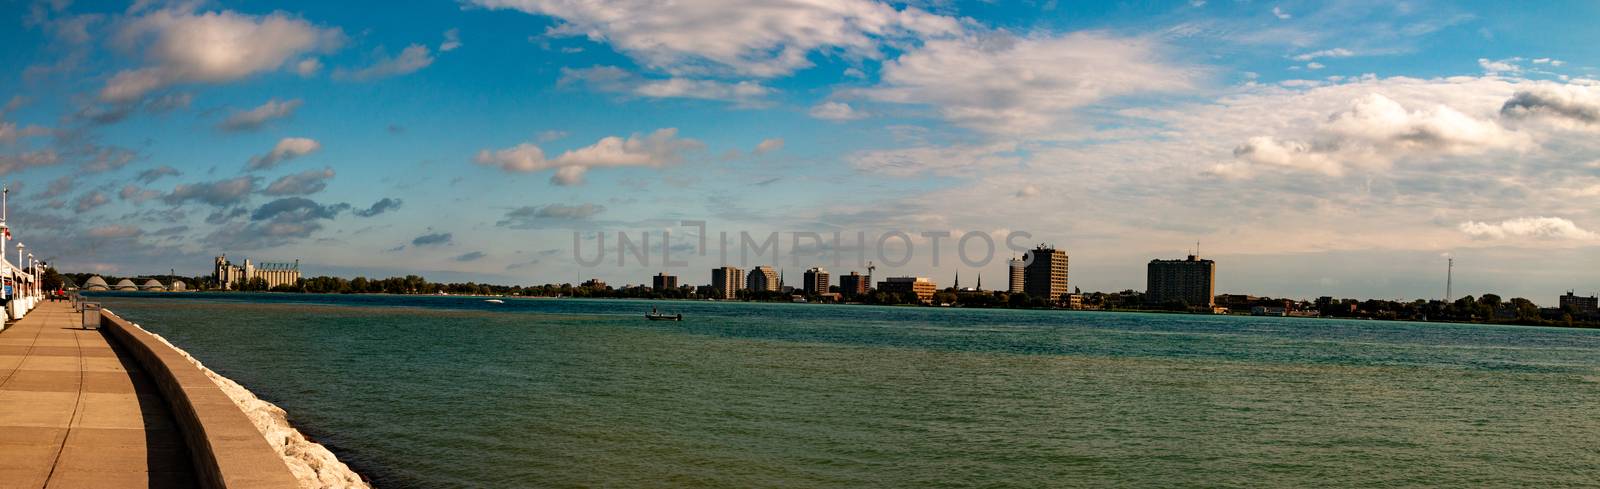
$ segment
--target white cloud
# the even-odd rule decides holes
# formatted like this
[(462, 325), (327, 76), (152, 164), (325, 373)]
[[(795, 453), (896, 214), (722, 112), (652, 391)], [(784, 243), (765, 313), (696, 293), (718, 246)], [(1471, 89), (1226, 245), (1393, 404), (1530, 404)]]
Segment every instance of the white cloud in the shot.
[(1312, 62), (1305, 65), (1306, 69), (1311, 70), (1317, 70), (1321, 69), (1326, 66), (1322, 64), (1317, 62)]
[(1022, 161), (1015, 153), (1017, 146), (1013, 143), (994, 143), (982, 145), (929, 146), (898, 149), (862, 151), (851, 155), (847, 158), (853, 167), (861, 171), (896, 176), (912, 176), (927, 173), (942, 176), (972, 176), (984, 171), (1014, 167)]
[(1558, 59), (1548, 58), (1536, 58), (1531, 61), (1535, 64), (1547, 64), (1554, 67), (1559, 67), (1564, 65), (1566, 63), (1563, 61)]
[(821, 103), (814, 106), (809, 110), (809, 115), (814, 118), (832, 121), (844, 121), (860, 119), (869, 115), (855, 109), (847, 103), (830, 101)]
[(335, 172), (330, 168), (325, 168), (321, 170), (308, 170), (300, 173), (286, 175), (271, 183), (263, 190), (263, 194), (275, 196), (306, 195), (318, 192), (326, 188), (326, 182), (335, 176)]
[(642, 77), (614, 66), (597, 66), (578, 69), (563, 68), (558, 85), (582, 83), (595, 90), (651, 98), (684, 98), (735, 102), (742, 107), (762, 107), (770, 104), (763, 98), (773, 93), (772, 89), (754, 81), (727, 82), (712, 80), (684, 78), (653, 79)]
[(459, 29), (453, 28), (444, 32), (444, 41), (442, 41), (438, 48), (438, 52), (446, 52), (451, 51), (460, 47), (461, 43), (459, 39)]
[(535, 172), (553, 168), (557, 170), (550, 182), (559, 185), (572, 185), (580, 183), (587, 170), (593, 167), (658, 167), (681, 162), (684, 154), (704, 149), (704, 145), (696, 140), (677, 137), (676, 128), (663, 128), (647, 135), (634, 134), (626, 138), (612, 136), (603, 138), (592, 145), (567, 151), (553, 159), (547, 158), (543, 149), (533, 143), (523, 143), (513, 147), (499, 150), (481, 150), (473, 160), (478, 164), (498, 167), (507, 172)]
[(303, 104), (299, 98), (281, 102), (273, 98), (262, 105), (247, 111), (236, 111), (219, 124), (219, 128), (232, 131), (244, 131), (258, 129), (270, 121), (291, 116)]
[(1487, 73), (1494, 74), (1515, 74), (1523, 71), (1517, 63), (1523, 59), (1515, 57), (1498, 60), (1490, 60), (1486, 58), (1479, 58), (1478, 63), (1483, 70)]
[(364, 68), (353, 70), (340, 69), (333, 74), (336, 78), (349, 80), (364, 81), (413, 73), (431, 65), (434, 59), (428, 48), (419, 44), (412, 44), (407, 47), (396, 57), (391, 57), (381, 50), (376, 51), (376, 60), (370, 65)]
[(99, 98), (104, 102), (122, 103), (136, 101), (151, 91), (179, 83), (223, 83), (278, 69), (291, 59), (307, 53), (337, 49), (343, 42), (344, 36), (338, 28), (325, 29), (279, 12), (259, 17), (229, 11), (196, 13), (179, 9), (164, 9), (150, 12), (129, 21), (115, 37), (120, 46), (144, 46), (144, 55), (150, 63), (145, 67), (121, 71), (112, 77), (100, 91)]
[(1312, 61), (1319, 58), (1340, 58), (1356, 56), (1354, 51), (1344, 48), (1334, 48), (1323, 50), (1306, 53), (1294, 56), (1292, 59), (1299, 61)]
[(762, 141), (755, 147), (753, 154), (760, 155), (784, 148), (785, 142), (783, 138), (770, 138)]
[(320, 143), (312, 139), (296, 137), (282, 138), (268, 153), (251, 158), (246, 170), (249, 171), (269, 169), (283, 162), (315, 152), (321, 148)]
[(551, 29), (549, 35), (586, 37), (597, 42), (609, 42), (613, 47), (651, 69), (677, 75), (730, 74), (759, 77), (783, 76), (813, 65), (808, 57), (815, 52), (874, 59), (882, 58), (879, 46), (890, 40), (954, 34), (962, 30), (958, 20), (931, 14), (911, 6), (900, 10), (873, 0), (820, 0), (804, 2), (772, 2), (764, 0), (685, 0), (666, 5), (650, 0), (472, 0), (478, 5), (492, 9), (512, 9), (531, 14), (556, 17), (566, 22)]
[(1475, 221), (1462, 222), (1458, 227), (1460, 231), (1475, 239), (1533, 238), (1555, 240), (1592, 240), (1598, 237), (1596, 233), (1583, 229), (1568, 219), (1555, 217), (1523, 217), (1494, 223)]
[(1017, 191), (1016, 196), (1018, 198), (1030, 198), (1038, 196), (1041, 192), (1037, 186), (1031, 184), (1027, 184)]
[[(1411, 110), (1385, 95), (1374, 91), (1352, 101), (1347, 108), (1331, 115), (1311, 129), (1309, 138), (1305, 139), (1253, 136), (1233, 151), (1236, 162), (1214, 167), (1210, 171), (1220, 176), (1242, 176), (1251, 167), (1269, 167), (1316, 172), (1336, 176), (1351, 168), (1375, 169), (1384, 168), (1397, 159), (1414, 157), (1425, 158), (1446, 155), (1477, 155), (1491, 150), (1528, 148), (1533, 144), (1528, 135), (1507, 130), (1491, 117), (1470, 116), (1451, 106), (1442, 104)], [(1249, 167), (1238, 167), (1243, 162)]]
[(1293, 17), (1291, 14), (1283, 10), (1279, 6), (1274, 6), (1271, 11), (1274, 16), (1281, 20), (1287, 20)]
[(1116, 37), (1098, 32), (1081, 32), (1058, 36), (968, 36), (957, 39), (932, 40), (883, 65), (880, 85), (853, 92), (878, 101), (935, 106), (941, 116), (960, 125), (987, 133), (1024, 134), (1060, 130), (1074, 110), (1112, 97), (1147, 92), (1189, 89), (1194, 73), (1158, 61), (1157, 46), (1148, 39)]
[(311, 77), (321, 70), (322, 66), (321, 61), (315, 58), (309, 58), (300, 61), (295, 66), (296, 73), (303, 77)]

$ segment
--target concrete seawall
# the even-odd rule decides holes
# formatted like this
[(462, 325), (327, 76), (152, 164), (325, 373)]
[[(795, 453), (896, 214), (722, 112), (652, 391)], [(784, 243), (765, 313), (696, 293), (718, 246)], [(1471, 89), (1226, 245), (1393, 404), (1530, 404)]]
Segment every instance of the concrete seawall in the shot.
[(259, 489), (367, 488), (371, 487), (323, 446), (308, 440), (288, 424), (284, 412), (275, 406), (259, 399), (241, 386), (211, 371), (163, 338), (119, 317), (110, 311), (102, 311), (101, 327), (127, 349), (148, 373), (166, 400), (188, 444), (196, 476), (204, 488)]

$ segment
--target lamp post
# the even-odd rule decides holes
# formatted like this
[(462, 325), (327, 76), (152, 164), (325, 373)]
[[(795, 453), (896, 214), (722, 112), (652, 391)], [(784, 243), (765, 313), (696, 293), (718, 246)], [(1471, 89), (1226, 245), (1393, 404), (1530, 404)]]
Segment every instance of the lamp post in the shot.
[[(16, 246), (18, 254), (18, 258), (16, 266), (20, 269), (23, 265), (23, 254), (25, 247), (25, 245), (19, 241)], [(17, 295), (20, 299), (22, 295), (20, 292), (22, 290), (21, 277), (18, 277), (16, 281), (17, 283), (13, 290), (18, 291)]]
[(39, 283), (38, 284), (39, 275), (33, 253), (27, 253), (29, 275), (34, 279), (30, 283), (29, 288), (30, 296), (34, 297), (38, 297), (38, 291)]

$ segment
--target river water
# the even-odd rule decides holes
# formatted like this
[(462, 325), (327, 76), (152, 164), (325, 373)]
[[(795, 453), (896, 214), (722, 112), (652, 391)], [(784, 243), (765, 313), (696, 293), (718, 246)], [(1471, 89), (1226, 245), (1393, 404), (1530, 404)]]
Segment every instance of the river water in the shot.
[[(170, 294), (97, 294), (106, 307), (164, 336), (214, 369), (289, 411), (292, 423), (385, 488), (636, 486), (757, 487), (1211, 487), (1592, 486), (1600, 483), (1600, 330), (1189, 315), (665, 301), (513, 299), (495, 305), (480, 298), (206, 293)], [(651, 307), (686, 315), (682, 323), (644, 321)]]

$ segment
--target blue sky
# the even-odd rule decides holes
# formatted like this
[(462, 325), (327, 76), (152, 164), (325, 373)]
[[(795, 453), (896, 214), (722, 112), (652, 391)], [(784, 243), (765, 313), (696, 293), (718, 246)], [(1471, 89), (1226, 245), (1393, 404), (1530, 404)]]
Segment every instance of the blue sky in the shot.
[[(905, 231), (919, 254), (902, 266), (880, 266), (878, 273), (1002, 281), (1006, 249), (981, 267), (954, 261), (953, 237), (936, 244), (922, 232), (1026, 232), (1071, 253), (1073, 285), (1088, 290), (1142, 289), (1144, 262), (1200, 249), (1219, 262), (1219, 291), (1293, 296), (1432, 297), (1442, 293), (1444, 257), (1457, 258), (1457, 292), (1523, 295), (1545, 304), (1565, 289), (1599, 290), (1600, 205), (1600, 31), (1585, 24), (1600, 14), (1594, 2), (1267, 2), (1222, 0), (1137, 3), (1030, 1), (885, 3), (869, 0), (819, 0), (807, 3), (494, 0), (407, 2), (403, 8), (338, 2), (57, 2), (7, 2), (0, 57), (0, 178), (13, 187), (11, 223), (19, 238), (66, 270), (117, 274), (204, 273), (216, 253), (273, 262), (301, 259), (308, 274), (423, 274), (440, 281), (644, 283), (660, 269), (705, 284), (717, 254), (693, 255), (699, 236), (681, 220), (706, 221), (709, 232), (781, 233), (782, 267), (795, 274), (816, 263), (843, 274), (854, 268), (853, 236)], [(614, 263), (617, 232), (660, 239), (664, 230), (688, 257), (681, 267)], [(603, 267), (581, 267), (573, 257), (574, 232), (588, 255), (606, 234), (611, 260)], [(790, 250), (792, 232), (845, 235), (843, 246)]]

